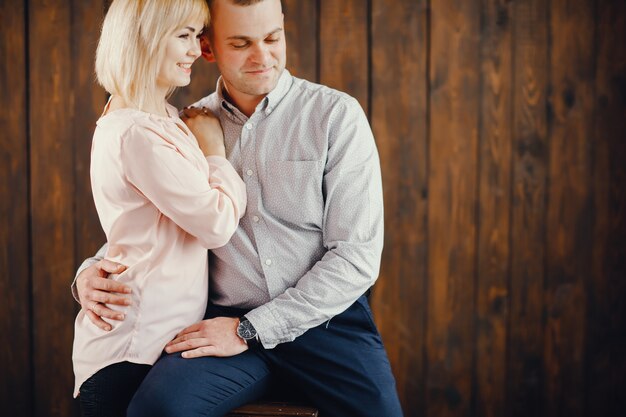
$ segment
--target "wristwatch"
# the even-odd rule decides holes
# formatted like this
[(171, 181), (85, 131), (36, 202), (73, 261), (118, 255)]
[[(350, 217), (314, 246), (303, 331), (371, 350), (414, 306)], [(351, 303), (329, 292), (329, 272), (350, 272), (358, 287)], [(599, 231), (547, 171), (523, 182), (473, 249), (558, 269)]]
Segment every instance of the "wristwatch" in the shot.
[(255, 348), (260, 346), (260, 340), (256, 330), (250, 321), (244, 316), (240, 318), (240, 322), (237, 328), (237, 335), (244, 340), (247, 344), (250, 349)]

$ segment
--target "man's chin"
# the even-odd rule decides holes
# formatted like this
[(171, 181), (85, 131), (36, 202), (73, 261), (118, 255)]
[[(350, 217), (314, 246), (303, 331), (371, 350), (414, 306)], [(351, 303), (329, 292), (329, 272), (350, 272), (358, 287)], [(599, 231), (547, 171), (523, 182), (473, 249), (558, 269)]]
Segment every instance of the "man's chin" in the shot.
[(267, 94), (275, 88), (278, 83), (279, 77), (280, 75), (274, 71), (266, 76), (251, 80), (246, 84), (250, 94), (258, 95)]
[(274, 81), (255, 85), (249, 85), (246, 92), (247, 94), (256, 96), (269, 94), (276, 86), (277, 84), (276, 80), (272, 80)]

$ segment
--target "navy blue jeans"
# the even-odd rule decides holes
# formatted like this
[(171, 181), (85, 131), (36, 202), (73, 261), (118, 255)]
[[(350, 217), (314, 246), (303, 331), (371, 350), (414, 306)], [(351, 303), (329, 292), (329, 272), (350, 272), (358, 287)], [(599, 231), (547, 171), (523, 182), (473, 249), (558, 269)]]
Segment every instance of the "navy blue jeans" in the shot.
[[(275, 388), (289, 391), (290, 398), (297, 396), (318, 408), (322, 417), (347, 417), (356, 416), (391, 417), (402, 416), (394, 379), (382, 341), (373, 321), (367, 298), (363, 295), (356, 303), (330, 321), (308, 331), (292, 342), (284, 343), (272, 349), (249, 350), (239, 355), (226, 358), (208, 357), (184, 360), (179, 354), (165, 355), (153, 366), (133, 398), (128, 409), (128, 417), (222, 416), (232, 409), (266, 396)], [(209, 305), (206, 318), (221, 316), (240, 317), (247, 311)]]

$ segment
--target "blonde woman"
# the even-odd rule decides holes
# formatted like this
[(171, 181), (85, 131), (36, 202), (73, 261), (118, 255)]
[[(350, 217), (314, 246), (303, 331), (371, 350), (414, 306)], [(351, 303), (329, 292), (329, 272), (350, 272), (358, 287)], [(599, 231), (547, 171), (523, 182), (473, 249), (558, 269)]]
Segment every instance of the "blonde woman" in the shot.
[(205, 0), (114, 0), (104, 20), (96, 58), (96, 73), (99, 82), (111, 95), (94, 132), (91, 160), (91, 177), (94, 200), (108, 244), (105, 258), (128, 267), (109, 278), (126, 284), (132, 289), (130, 304), (121, 309), (119, 317), (125, 320), (112, 322), (110, 331), (101, 330), (88, 319), (97, 303), (85, 305), (76, 318), (73, 357), (75, 376), (75, 396), (79, 395), (83, 416), (124, 416), (128, 402), (150, 368), (162, 353), (164, 346), (182, 329), (202, 319), (206, 306), (208, 291), (207, 249), (219, 247), (228, 242), (245, 210), (245, 186), (226, 158), (221, 129), (215, 118), (206, 122), (213, 127), (205, 139), (197, 140), (178, 116), (178, 111), (165, 101), (174, 89), (189, 84), (192, 64), (201, 55), (199, 38), (210, 17)]

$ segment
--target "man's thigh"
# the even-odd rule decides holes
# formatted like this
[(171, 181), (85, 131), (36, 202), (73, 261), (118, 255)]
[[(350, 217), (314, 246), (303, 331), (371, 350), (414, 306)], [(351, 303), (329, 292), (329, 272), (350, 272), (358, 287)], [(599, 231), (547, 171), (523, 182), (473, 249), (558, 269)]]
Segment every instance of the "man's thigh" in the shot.
[(330, 321), (308, 331), (293, 342), (281, 344), (274, 349), (265, 351), (277, 378), (284, 384), (294, 385), (320, 409), (320, 414), (325, 417), (338, 416), (352, 416), (393, 417), (402, 416), (394, 379), (386, 352), (372, 318), (367, 299), (363, 297), (347, 310)]
[(208, 357), (191, 359), (184, 359), (179, 354), (165, 355), (157, 361), (144, 380), (130, 403), (128, 410), (128, 417), (221, 416), (230, 410), (261, 397), (267, 392), (272, 381), (267, 362), (256, 352), (248, 351), (236, 356), (227, 358)]

